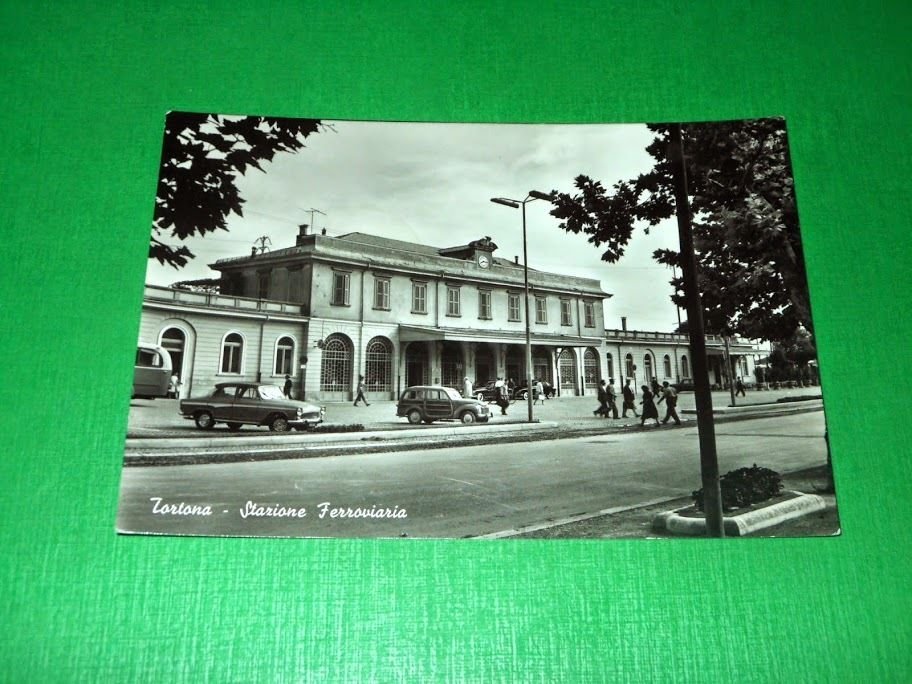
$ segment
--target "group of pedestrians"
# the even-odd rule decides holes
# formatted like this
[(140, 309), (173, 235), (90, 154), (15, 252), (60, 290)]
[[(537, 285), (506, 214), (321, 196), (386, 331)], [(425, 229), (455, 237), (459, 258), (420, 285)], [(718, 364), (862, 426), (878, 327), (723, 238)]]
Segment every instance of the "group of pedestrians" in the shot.
[[(640, 425), (644, 427), (646, 420), (655, 419), (656, 425), (660, 424), (657, 404), (665, 402), (666, 408), (666, 415), (660, 422), (664, 424), (673, 419), (676, 424), (680, 426), (681, 422), (676, 410), (677, 402), (677, 391), (666, 381), (660, 386), (657, 381), (652, 380), (652, 388), (645, 384), (641, 386), (642, 396), (642, 413), (638, 414), (636, 410), (634, 391), (630, 385), (631, 379), (627, 379), (622, 390), (623, 405), (620, 417), (626, 418), (628, 410), (633, 412), (633, 416), (641, 419)], [(592, 412), (595, 416), (615, 419), (620, 418), (617, 406), (617, 395), (614, 385), (614, 379), (610, 378), (607, 384), (604, 379), (600, 381), (597, 397), (600, 405)], [(654, 399), (658, 396), (658, 402)]]

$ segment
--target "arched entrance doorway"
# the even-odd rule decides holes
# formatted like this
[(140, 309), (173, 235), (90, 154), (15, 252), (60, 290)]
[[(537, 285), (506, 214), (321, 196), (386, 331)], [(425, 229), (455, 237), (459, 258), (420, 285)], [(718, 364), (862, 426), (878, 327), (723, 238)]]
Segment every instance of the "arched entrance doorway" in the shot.
[(350, 339), (346, 336), (341, 334), (333, 334), (326, 338), (322, 350), (320, 389), (321, 397), (327, 400), (350, 400), (352, 385), (352, 358), (353, 346)]
[(558, 358), (558, 365), (560, 380), (560, 386), (561, 394), (575, 394), (576, 388), (576, 374), (577, 376), (575, 356), (572, 349), (563, 349)]
[(461, 392), (463, 384), (463, 378), (462, 374), (464, 366), (462, 355), (462, 351), (458, 343), (448, 342), (444, 342), (441, 349), (441, 381), (444, 386), (455, 388)]
[(405, 361), (405, 375), (407, 387), (428, 384), (428, 355), (426, 343), (420, 342), (410, 342), (406, 348)]
[(482, 343), (477, 346), (475, 353), (475, 383), (482, 384), (495, 379), (494, 375), (496, 367), (493, 354), (489, 345)]
[(583, 376), (586, 390), (597, 391), (599, 383), (599, 362), (598, 355), (595, 349), (591, 348), (587, 348), (584, 353), (584, 360), (583, 358), (584, 370)]
[(506, 380), (513, 380), (514, 383), (519, 383), (525, 379), (524, 364), (525, 348), (517, 345), (510, 345), (507, 349), (505, 359), (505, 366)]
[(389, 396), (392, 391), (392, 361), (393, 347), (391, 341), (385, 337), (379, 336), (371, 339), (366, 347), (365, 360), (365, 382), (368, 393), (382, 393)]
[(171, 357), (172, 368), (177, 374), (180, 380), (184, 379), (183, 367), (185, 355), (186, 337), (183, 331), (175, 327), (170, 327), (163, 331), (160, 345), (166, 349)]
[(533, 375), (534, 378), (553, 385), (552, 369), (552, 365), (549, 351), (542, 347), (532, 347), (532, 353)]

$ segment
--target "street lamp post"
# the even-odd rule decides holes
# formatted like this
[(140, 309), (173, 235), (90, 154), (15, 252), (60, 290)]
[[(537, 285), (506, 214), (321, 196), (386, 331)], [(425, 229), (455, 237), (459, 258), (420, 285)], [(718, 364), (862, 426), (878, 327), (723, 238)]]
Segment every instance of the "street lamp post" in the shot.
[(526, 354), (526, 388), (528, 415), (528, 423), (533, 422), (533, 376), (531, 346), (530, 301), (529, 292), (527, 242), (526, 217), (526, 203), (536, 200), (542, 200), (551, 201), (552, 196), (532, 189), (524, 200), (515, 200), (501, 197), (491, 198), (491, 202), (505, 206), (522, 209), (523, 257), (525, 305), (525, 332)]

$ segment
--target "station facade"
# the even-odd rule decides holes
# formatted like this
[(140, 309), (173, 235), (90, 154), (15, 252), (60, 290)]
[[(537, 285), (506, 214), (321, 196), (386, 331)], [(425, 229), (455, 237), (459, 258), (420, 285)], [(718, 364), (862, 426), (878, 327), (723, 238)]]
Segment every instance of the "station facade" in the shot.
[[(139, 340), (164, 345), (182, 382), (181, 396), (204, 393), (219, 381), (242, 380), (283, 384), (286, 375), (292, 376), (293, 396), (322, 401), (351, 401), (360, 376), (364, 376), (369, 400), (395, 399), (408, 385), (441, 384), (462, 390), (465, 377), (477, 385), (501, 377), (521, 384), (526, 377), (524, 280), (522, 263), (494, 256), (497, 246), (488, 236), (456, 247), (441, 248), (393, 240), (359, 232), (336, 236), (310, 233), (303, 225), (293, 247), (217, 261), (209, 266), (221, 274), (218, 294), (146, 285)], [(604, 300), (609, 297), (597, 280), (529, 269), (529, 303), (533, 377), (554, 385), (561, 396), (595, 395), (600, 379), (614, 378), (619, 387), (628, 376), (637, 384), (650, 379), (687, 382), (691, 375), (685, 335), (604, 329)], [(735, 340), (730, 350), (745, 380), (752, 378), (751, 345)], [(709, 339), (710, 362), (721, 355), (721, 340)], [(717, 361), (718, 382), (724, 382), (723, 365)]]

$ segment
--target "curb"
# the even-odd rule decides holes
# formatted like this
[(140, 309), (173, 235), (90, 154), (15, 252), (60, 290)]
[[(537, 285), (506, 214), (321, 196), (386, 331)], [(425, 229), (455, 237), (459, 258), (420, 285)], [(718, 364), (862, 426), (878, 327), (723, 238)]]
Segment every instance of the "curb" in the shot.
[(450, 427), (364, 431), (318, 434), (306, 433), (289, 433), (281, 435), (272, 435), (226, 438), (131, 438), (126, 440), (127, 451), (183, 448), (198, 448), (203, 449), (269, 446), (315, 446), (342, 442), (375, 441), (381, 440), (391, 442), (419, 440), (427, 438), (534, 430), (548, 430), (557, 428), (559, 423), (552, 421), (530, 423), (521, 422), (487, 425), (463, 425)]
[[(827, 505), (821, 496), (792, 491), (786, 491), (797, 496), (796, 497), (738, 515), (723, 516), (723, 529), (726, 536), (745, 536), (753, 532), (802, 516), (825, 509)], [(706, 519), (680, 516), (678, 512), (692, 507), (688, 507), (659, 514), (653, 520), (652, 526), (655, 531), (664, 531), (672, 534), (686, 536), (704, 536), (706, 532)]]

